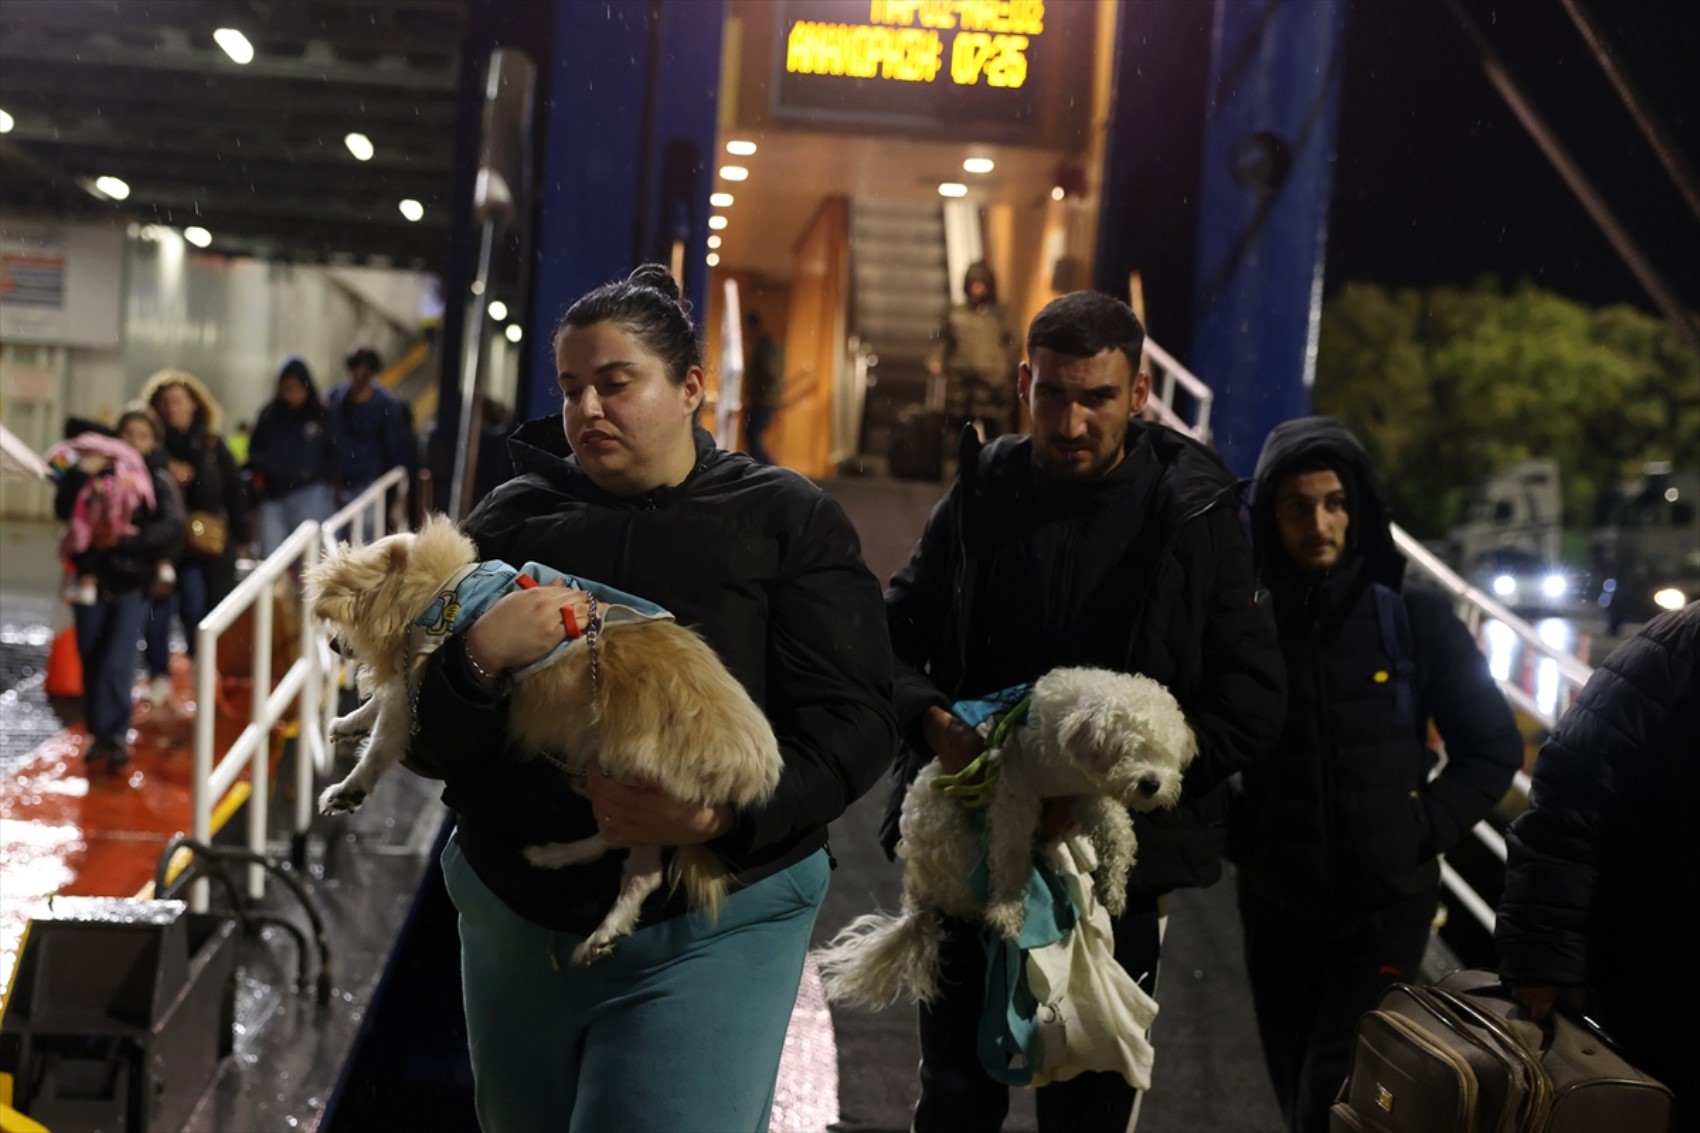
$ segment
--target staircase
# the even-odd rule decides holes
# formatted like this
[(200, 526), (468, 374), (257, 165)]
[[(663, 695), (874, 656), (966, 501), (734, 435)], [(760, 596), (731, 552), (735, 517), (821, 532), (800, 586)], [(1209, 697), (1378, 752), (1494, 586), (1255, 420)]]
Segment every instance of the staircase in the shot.
[(892, 427), (903, 410), (927, 401), (926, 357), (949, 309), (949, 295), (943, 213), (939, 204), (889, 200), (856, 200), (851, 203), (850, 227), (851, 297), (850, 330), (868, 361), (868, 383), (860, 449), (864, 453), (886, 452)]

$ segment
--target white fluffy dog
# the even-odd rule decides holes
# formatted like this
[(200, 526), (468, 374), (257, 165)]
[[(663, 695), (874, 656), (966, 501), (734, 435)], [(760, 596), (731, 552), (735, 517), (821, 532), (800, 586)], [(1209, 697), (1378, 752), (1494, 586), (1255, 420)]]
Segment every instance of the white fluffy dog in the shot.
[[(1183, 773), (1196, 753), (1196, 741), (1176, 701), (1164, 687), (1147, 677), (1086, 668), (1061, 668), (1044, 675), (1035, 685), (1026, 722), (1011, 729), (996, 758), (999, 768), (985, 816), (986, 845), (974, 812), (933, 788), (930, 781), (944, 769), (936, 759), (922, 769), (906, 795), (901, 812), (899, 856), (904, 862), (902, 912), (860, 916), (815, 954), (829, 998), (847, 1004), (884, 1008), (905, 993), (923, 1003), (936, 996), (941, 915), (991, 924), (1008, 941), (1019, 937), (1025, 914), (1023, 899), (1037, 842), (1043, 799), (1073, 796), (1073, 821), (1096, 849), (1100, 864), (1093, 876), (1093, 892), (1112, 916), (1125, 910), (1127, 880), (1137, 852), (1130, 812), (1172, 806), (1179, 798)], [(970, 877), (984, 851), (990, 892), (983, 903), (972, 891)]]
[[(772, 796), (783, 766), (776, 739), (763, 713), (702, 639), (667, 616), (634, 618), (605, 625), (519, 673), (512, 685), (507, 739), (519, 750), (545, 754), (579, 773), (594, 762), (617, 781), (649, 780), (665, 795), (700, 805), (750, 806)], [(306, 572), (309, 609), (334, 627), (338, 640), (360, 663), (359, 684), (371, 699), (332, 724), (332, 736), (372, 733), (351, 775), (320, 795), (323, 814), (356, 810), (381, 777), (405, 756), (414, 721), (410, 689), (417, 688), (426, 655), (450, 633), (473, 621), (468, 579), (510, 579), (515, 572), (501, 564), (476, 564), (476, 546), (446, 518), (432, 517), (417, 534), (399, 534), (325, 559)], [(641, 903), (663, 882), (661, 847), (636, 847), (627, 856), (619, 898), (600, 926), (573, 954), (576, 961), (589, 964), (635, 927)], [(689, 905), (716, 913), (726, 893), (726, 870), (711, 849), (693, 846), (674, 848), (667, 878), (684, 888)], [(525, 854), (534, 865), (553, 869), (598, 859), (610, 849), (599, 835), (575, 842), (530, 847)], [(424, 643), (419, 624), (433, 610), (440, 616)]]

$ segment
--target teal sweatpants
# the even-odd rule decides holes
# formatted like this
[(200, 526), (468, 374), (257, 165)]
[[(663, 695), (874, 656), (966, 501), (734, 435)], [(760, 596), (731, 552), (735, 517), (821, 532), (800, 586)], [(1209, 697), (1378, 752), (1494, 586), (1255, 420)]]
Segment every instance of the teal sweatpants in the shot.
[(809, 937), (831, 873), (825, 850), (728, 897), (715, 924), (695, 913), (640, 928), (617, 944), (613, 955), (585, 968), (569, 959), (583, 936), (550, 931), (515, 914), (477, 878), (452, 837), (442, 855), (446, 885), (460, 916), (463, 984), (478, 1116), (484, 1133), (766, 1133), (786, 1027), (798, 992)]

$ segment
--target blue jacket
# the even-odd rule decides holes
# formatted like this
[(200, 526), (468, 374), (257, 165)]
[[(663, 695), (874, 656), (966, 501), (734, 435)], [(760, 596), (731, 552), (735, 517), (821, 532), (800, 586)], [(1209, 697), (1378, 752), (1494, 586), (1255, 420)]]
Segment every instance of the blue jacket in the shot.
[(411, 474), (417, 462), (409, 408), (379, 385), (374, 384), (371, 397), (363, 403), (349, 400), (350, 387), (345, 383), (332, 390), (327, 399), (334, 455), (335, 480), (338, 488), (347, 493), (357, 492), (397, 465), (405, 466)]

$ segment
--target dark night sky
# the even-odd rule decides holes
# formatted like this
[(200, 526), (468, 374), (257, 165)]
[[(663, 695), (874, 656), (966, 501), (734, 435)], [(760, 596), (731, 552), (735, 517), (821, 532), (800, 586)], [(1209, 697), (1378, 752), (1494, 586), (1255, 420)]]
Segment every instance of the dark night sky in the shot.
[[(1507, 283), (1525, 279), (1592, 305), (1625, 302), (1652, 311), (1651, 301), (1485, 77), (1461, 30), (1440, 0), (1356, 0), (1350, 13), (1327, 267), (1329, 290), (1359, 279), (1395, 286), (1463, 285), (1490, 271)], [(1671, 287), (1691, 307), (1700, 308), (1700, 220), (1690, 211), (1557, 0), (1466, 0), (1466, 6), (1503, 58), (1510, 72)], [(1700, 164), (1700, 5), (1686, 0), (1587, 0), (1589, 12), (1693, 169)]]

